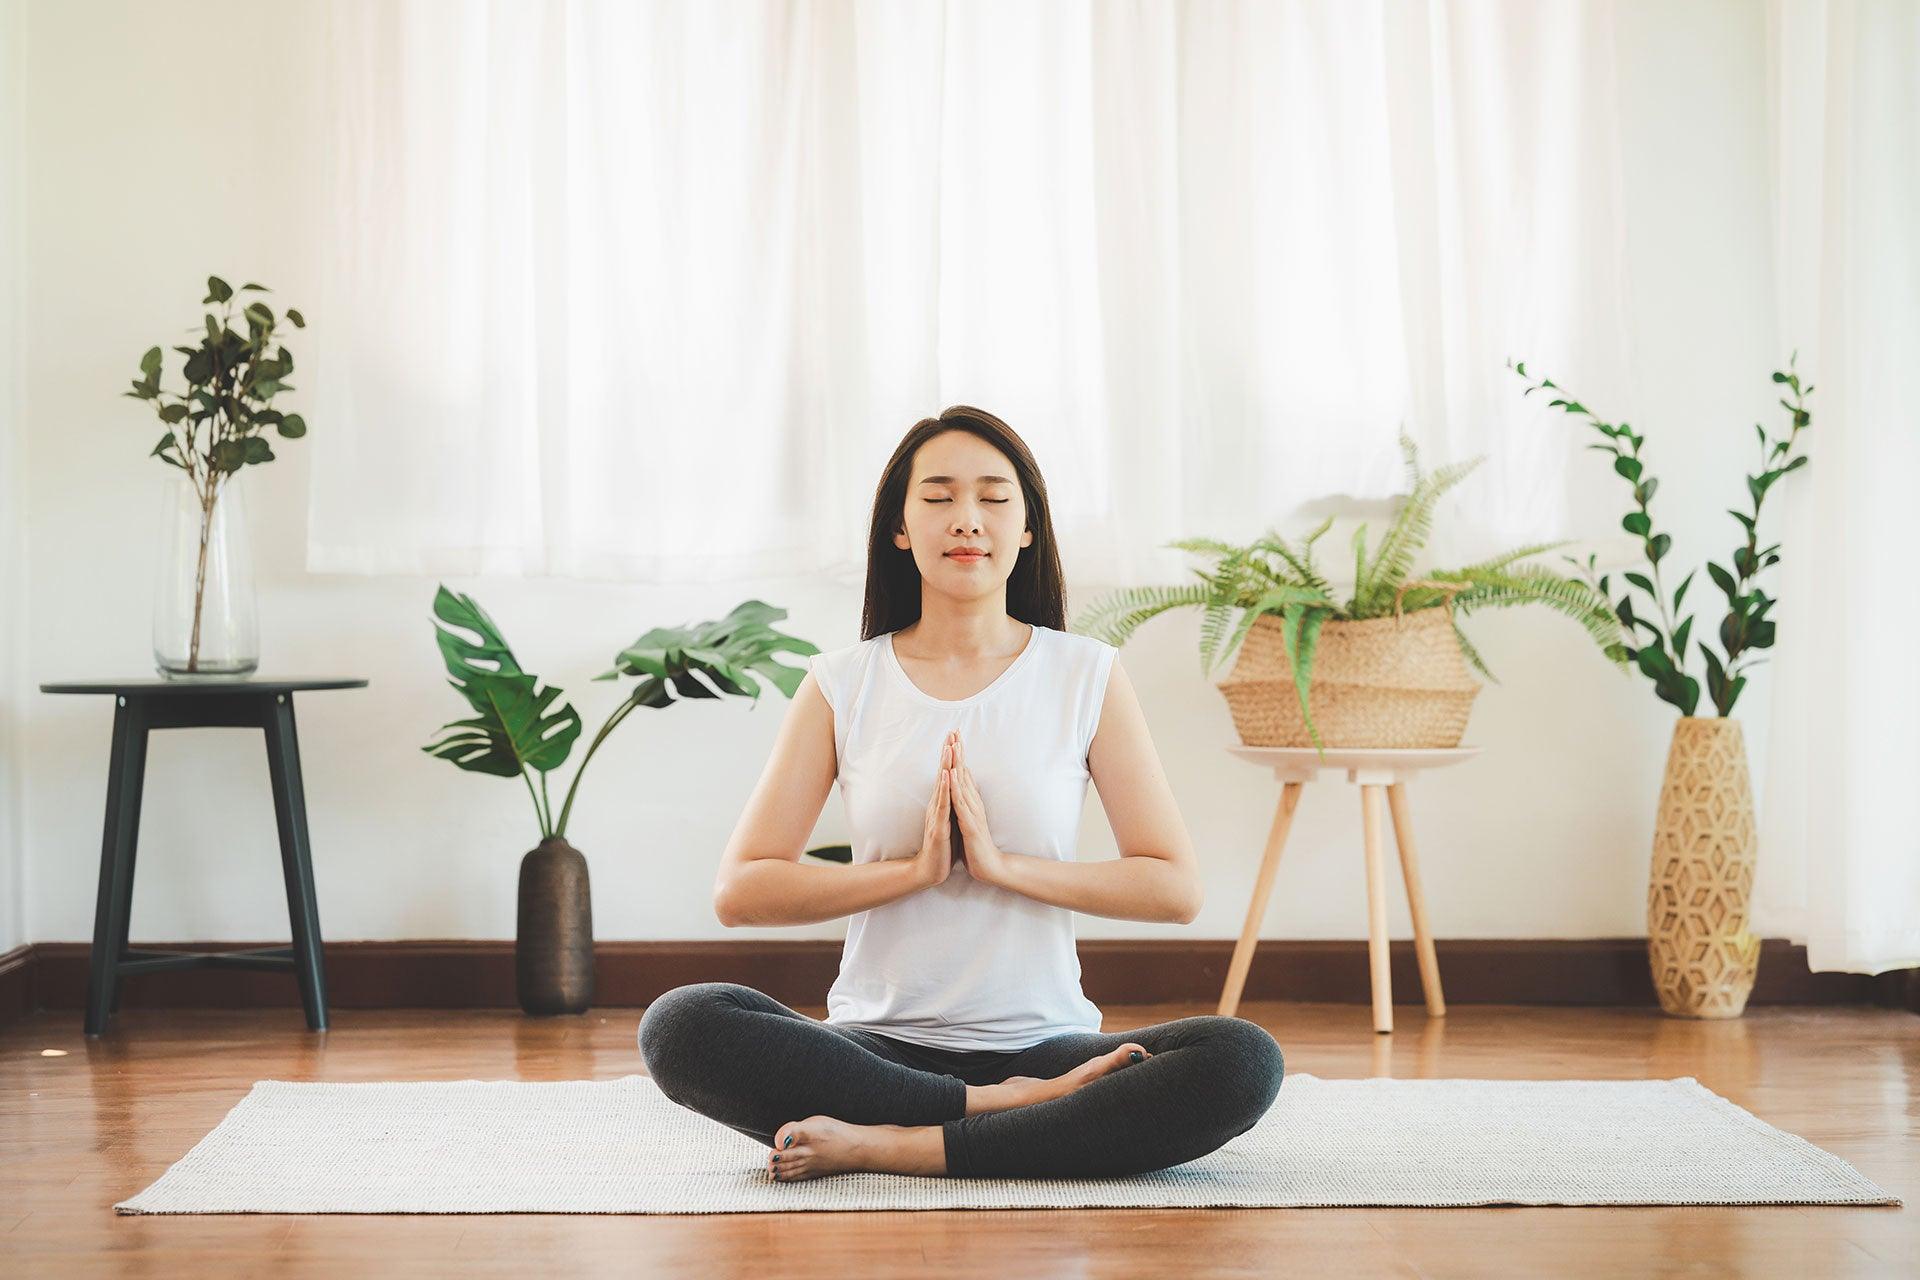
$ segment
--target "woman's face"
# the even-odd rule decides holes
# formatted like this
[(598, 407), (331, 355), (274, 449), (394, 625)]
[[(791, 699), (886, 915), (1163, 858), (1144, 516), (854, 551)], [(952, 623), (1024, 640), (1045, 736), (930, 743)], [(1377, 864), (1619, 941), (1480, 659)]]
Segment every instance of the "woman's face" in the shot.
[[(925, 584), (966, 599), (1002, 590), (1015, 565), (1020, 549), (1032, 543), (1023, 493), (1012, 464), (1002, 452), (972, 432), (954, 428), (931, 437), (918, 448), (912, 462), (902, 522), (904, 530), (893, 535), (896, 546), (911, 550)], [(957, 559), (947, 553), (959, 546), (983, 548), (987, 554), (975, 560)]]

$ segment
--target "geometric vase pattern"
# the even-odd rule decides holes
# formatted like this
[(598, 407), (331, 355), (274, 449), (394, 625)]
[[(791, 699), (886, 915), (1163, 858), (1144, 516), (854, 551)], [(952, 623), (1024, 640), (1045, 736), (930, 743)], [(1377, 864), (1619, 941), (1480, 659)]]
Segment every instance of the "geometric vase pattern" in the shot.
[(1655, 825), (1648, 894), (1648, 948), (1653, 980), (1662, 1008), (1670, 1015), (1704, 1018), (1735, 1018), (1742, 1013), (1756, 976), (1760, 940), (1746, 930), (1756, 854), (1756, 824), (1741, 722), (1726, 717), (1680, 717), (1675, 721)]

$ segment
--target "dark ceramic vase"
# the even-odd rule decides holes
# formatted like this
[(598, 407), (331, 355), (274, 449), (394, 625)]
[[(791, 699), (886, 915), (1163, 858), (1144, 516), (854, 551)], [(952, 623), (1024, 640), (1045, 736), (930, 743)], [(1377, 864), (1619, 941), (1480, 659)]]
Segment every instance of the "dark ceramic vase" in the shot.
[(517, 996), (520, 1006), (529, 1015), (584, 1013), (592, 1003), (594, 984), (590, 883), (586, 858), (562, 837), (548, 837), (525, 855), (520, 868), (515, 952)]

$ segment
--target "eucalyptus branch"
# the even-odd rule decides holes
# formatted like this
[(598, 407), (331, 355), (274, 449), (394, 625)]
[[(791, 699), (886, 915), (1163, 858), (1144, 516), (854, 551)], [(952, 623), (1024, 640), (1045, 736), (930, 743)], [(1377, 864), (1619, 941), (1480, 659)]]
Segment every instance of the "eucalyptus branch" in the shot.
[[(277, 322), (272, 310), (257, 300), (243, 308), (249, 335), (245, 340), (232, 328), (234, 290), (218, 277), (210, 277), (203, 305), (224, 304), (221, 316), (205, 313), (205, 336), (198, 346), (175, 346), (184, 357), (185, 393), (166, 392), (159, 386), (164, 354), (159, 346), (148, 349), (139, 363), (142, 374), (123, 395), (152, 402), (167, 431), (148, 454), (183, 472), (198, 501), (201, 515), (187, 671), (197, 671), (210, 537), (215, 508), (224, 482), (244, 466), (272, 461), (275, 455), (256, 428), (274, 424), (283, 438), (297, 438), (306, 432), (303, 418), (272, 409), (267, 402), (279, 391), (293, 389), (284, 380), (294, 363), (284, 345), (275, 357), (266, 354)], [(304, 316), (289, 308), (285, 317), (297, 328), (304, 328)], [(207, 448), (202, 454), (198, 432), (201, 423), (207, 424)], [(247, 283), (240, 292), (270, 292), (265, 285)]]
[[(1625, 423), (1607, 424), (1576, 400), (1562, 396), (1548, 405), (1587, 419), (1606, 439), (1587, 448), (1608, 451), (1614, 458), (1614, 470), (1632, 485), (1636, 508), (1621, 519), (1623, 529), (1639, 537), (1653, 575), (1624, 572), (1628, 584), (1653, 597), (1661, 625), (1635, 615), (1631, 595), (1625, 593), (1613, 607), (1631, 636), (1636, 625), (1653, 633), (1653, 644), (1626, 652), (1654, 684), (1658, 696), (1691, 717), (1697, 706), (1701, 684), (1686, 672), (1687, 642), (1694, 618), (1689, 615), (1674, 623), (1694, 574), (1690, 572), (1673, 594), (1670, 613), (1660, 567), (1672, 542), (1668, 536), (1653, 531), (1650, 503), (1658, 481), (1645, 473), (1640, 451), (1644, 439)], [(1764, 616), (1774, 602), (1760, 590), (1746, 587), (1761, 570), (1778, 561), (1778, 546), (1759, 548), (1757, 525), (1765, 492), (1782, 476), (1808, 462), (1804, 456), (1776, 465), (1789, 456), (1798, 433), (1810, 423), (1803, 392), (1793, 367), (1797, 352), (1787, 370), (1773, 373), (1773, 382), (1790, 386), (1795, 399), (1779, 401), (1792, 414), (1792, 427), (1786, 439), (1774, 442), (1757, 423), (1761, 449), (1761, 474), (1746, 477), (1753, 513), (1729, 511), (1746, 529), (1746, 543), (1733, 551), (1734, 573), (1709, 560), (1705, 568), (1728, 599), (1730, 610), (1718, 633), (1727, 656), (1724, 661), (1702, 640), (1698, 645), (1706, 668), (1707, 689), (1721, 715), (1728, 715), (1746, 679), (1740, 672), (1758, 660), (1738, 661), (1741, 652), (1770, 646), (1775, 625)], [(1544, 377), (1522, 394), (1561, 388)], [(1509, 367), (1527, 379), (1525, 364), (1509, 361)], [(1605, 596), (1608, 578), (1601, 576), (1595, 587)]]
[(1812, 383), (1802, 388), (1795, 368), (1797, 352), (1790, 357), (1788, 370), (1773, 373), (1773, 382), (1791, 388), (1792, 400), (1782, 397), (1778, 402), (1790, 414), (1790, 427), (1785, 437), (1774, 441), (1759, 422), (1754, 425), (1760, 448), (1760, 474), (1745, 477), (1752, 506), (1751, 514), (1728, 509), (1746, 532), (1744, 543), (1732, 551), (1733, 572), (1710, 562), (1707, 570), (1727, 598), (1730, 610), (1718, 633), (1725, 656), (1716, 655), (1703, 641), (1699, 647), (1708, 666), (1708, 692), (1723, 715), (1729, 712), (1745, 683), (1744, 671), (1765, 661), (1747, 652), (1772, 647), (1776, 624), (1765, 616), (1775, 601), (1757, 587), (1748, 590), (1761, 571), (1779, 561), (1779, 544), (1760, 548), (1757, 527), (1766, 493), (1780, 478), (1810, 461), (1806, 455), (1792, 456), (1800, 431), (1810, 426), (1811, 418), (1804, 399), (1813, 389)]

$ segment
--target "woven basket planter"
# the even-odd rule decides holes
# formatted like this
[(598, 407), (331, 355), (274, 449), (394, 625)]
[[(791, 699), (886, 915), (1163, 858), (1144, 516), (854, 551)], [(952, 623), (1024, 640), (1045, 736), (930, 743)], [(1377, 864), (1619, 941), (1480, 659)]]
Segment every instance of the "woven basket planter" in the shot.
[[(1325, 748), (1450, 748), (1459, 745), (1479, 683), (1470, 673), (1454, 631), (1450, 607), (1434, 606), (1399, 615), (1357, 620), (1328, 619), (1319, 633), (1307, 698), (1314, 722)], [(1277, 615), (1263, 614), (1252, 623), (1228, 675), (1216, 684), (1226, 699), (1243, 746), (1312, 747)]]

